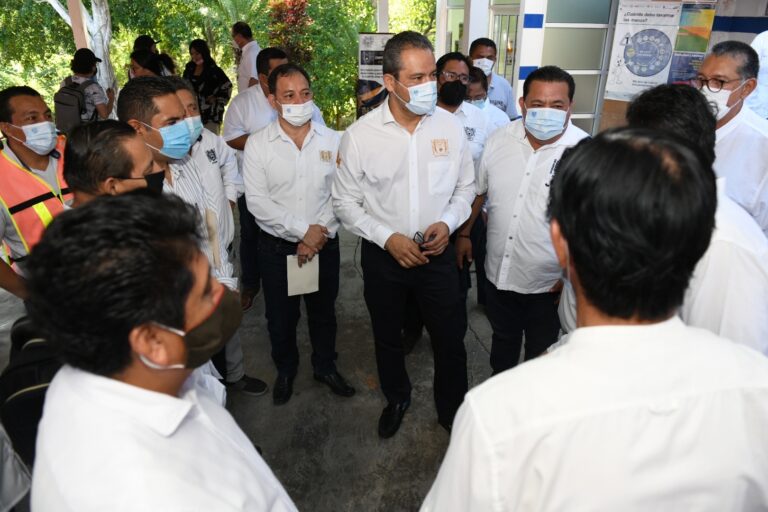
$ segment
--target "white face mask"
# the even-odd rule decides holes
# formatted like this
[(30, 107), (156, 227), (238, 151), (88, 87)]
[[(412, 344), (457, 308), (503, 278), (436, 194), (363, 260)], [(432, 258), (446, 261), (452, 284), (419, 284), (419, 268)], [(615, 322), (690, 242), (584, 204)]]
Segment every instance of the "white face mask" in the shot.
[(44, 156), (48, 155), (55, 147), (57, 142), (56, 127), (54, 123), (50, 121), (43, 121), (43, 122), (23, 126), (11, 125), (22, 130), (26, 140), (23, 142), (19, 139), (10, 135), (9, 136), (28, 147), (32, 151), (39, 155)]
[(488, 99), (487, 97), (484, 99), (470, 100), (469, 103), (481, 109), (485, 109), (488, 103)]
[(494, 64), (495, 64), (493, 60), (486, 58), (479, 59), (473, 59), (473, 66), (480, 68), (484, 72), (487, 77), (492, 73)]
[(725, 117), (730, 111), (734, 107), (744, 100), (741, 97), (734, 105), (728, 106), (727, 104), (732, 93), (741, 88), (746, 82), (744, 81), (739, 86), (732, 90), (721, 89), (721, 90), (715, 93), (711, 92), (706, 86), (701, 88), (700, 90), (708, 101), (715, 104), (717, 110), (716, 114), (716, 118), (718, 121)]
[(304, 125), (311, 120), (314, 110), (314, 104), (313, 100), (310, 100), (301, 104), (282, 104), (278, 103), (281, 107), (283, 120), (284, 119), (293, 126), (300, 127)]
[[(405, 102), (393, 89), (393, 94), (402, 102), (409, 111), (419, 116), (433, 113), (437, 104), (437, 82), (433, 80), (417, 85), (407, 87), (411, 101)], [(398, 81), (401, 85), (405, 85)]]

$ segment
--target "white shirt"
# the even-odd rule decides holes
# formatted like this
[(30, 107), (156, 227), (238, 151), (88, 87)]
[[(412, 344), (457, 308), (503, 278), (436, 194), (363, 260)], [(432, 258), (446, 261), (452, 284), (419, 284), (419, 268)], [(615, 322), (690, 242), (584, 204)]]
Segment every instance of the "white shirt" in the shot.
[(507, 126), (496, 131), (487, 142), (478, 171), (477, 184), (477, 195), (487, 194), (488, 225), (487, 230), (487, 252), (485, 266), (488, 279), (500, 290), (509, 290), (524, 294), (543, 293), (549, 291), (560, 278), (561, 272), (550, 238), (549, 224), (546, 213), (550, 188), (556, 165), (565, 150), (589, 135), (569, 121), (561, 138), (534, 151), (527, 138), (522, 119), (518, 119)]
[(482, 109), (483, 113), (487, 116), (492, 127), (493, 132), (494, 131), (499, 128), (501, 128), (509, 124), (510, 120), (506, 113), (491, 103), (487, 100), (485, 107)]
[(489, 86), (487, 94), (491, 103), (507, 114), (508, 118), (511, 120), (518, 118), (520, 115), (517, 110), (516, 101), (512, 86), (506, 78), (493, 72), (489, 78)]
[(333, 204), (335, 213), (347, 230), (383, 247), (390, 236), (397, 232), (410, 238), (438, 221), (444, 222), (452, 232), (469, 218), (475, 193), (472, 158), (461, 123), (456, 117), (444, 110), (438, 109), (431, 115), (423, 116), (412, 135), (396, 122), (389, 108), (389, 100), (355, 122), (343, 135), (339, 152), (340, 164), (333, 184)]
[[(222, 136), (225, 141), (230, 141), (244, 135), (251, 135), (264, 128), (277, 119), (277, 113), (270, 104), (261, 87), (250, 87), (234, 97), (227, 108), (225, 116)], [(325, 125), (322, 114), (315, 104), (313, 111), (312, 123)], [(242, 167), (242, 151), (236, 150), (238, 164)]]
[(191, 155), (200, 173), (204, 189), (210, 194), (216, 205), (216, 212), (218, 220), (218, 239), (225, 248), (231, 244), (234, 238), (234, 221), (230, 202), (236, 202), (238, 197), (244, 193), (244, 183), (238, 168), (235, 151), (226, 144), (221, 137), (204, 128), (198, 141), (192, 146)]
[[(484, 114), (482, 110), (475, 106), (466, 102), (463, 102), (453, 114), (461, 121), (472, 156), (473, 162), (476, 168), (479, 163), (480, 158), (487, 139), (494, 130), (489, 121), (488, 117)], [(446, 110), (449, 114), (451, 112)]]
[(752, 48), (758, 53), (760, 67), (757, 79), (757, 87), (755, 91), (747, 97), (744, 103), (759, 116), (763, 118), (768, 118), (768, 31), (765, 31), (755, 37), (751, 44)]
[(208, 259), (213, 276), (230, 289), (236, 290), (238, 281), (234, 274), (234, 268), (230, 260), (227, 250), (228, 243), (224, 243), (219, 225), (226, 222), (220, 220), (222, 216), (233, 215), (228, 204), (225, 211), (221, 211), (214, 193), (209, 188), (204, 186), (204, 181), (194, 160), (190, 155), (180, 160), (171, 161), (170, 166), (172, 178), (172, 184), (164, 179), (163, 192), (176, 195), (188, 204), (192, 205), (198, 211), (200, 218), (200, 231), (203, 235), (201, 249)]
[(323, 126), (312, 123), (300, 150), (279, 125), (279, 121), (275, 121), (266, 128), (249, 137), (244, 153), (244, 171), (246, 187), (246, 199), (249, 211), (253, 214), (259, 227), (268, 234), (292, 242), (300, 242), (311, 224), (319, 224), (328, 228), (330, 237), (335, 238), (339, 223), (334, 215), (331, 199), (331, 189), (336, 167), (340, 137), (338, 133)]
[(740, 112), (726, 124), (716, 131), (716, 160), (713, 166), (718, 176), (727, 178), (727, 192), (730, 197), (748, 211), (757, 222), (764, 233), (768, 236), (768, 120), (761, 118), (744, 105)]
[(455, 419), (450, 445), (438, 475), (422, 507), (422, 511), (539, 511), (645, 512), (649, 511), (750, 512), (768, 508), (768, 373), (768, 360), (749, 348), (735, 345), (704, 330), (687, 327), (676, 316), (664, 322), (643, 326), (608, 326), (581, 328), (570, 335), (570, 342), (553, 352), (495, 376), (467, 393)]
[(112, 379), (64, 366), (54, 378), (47, 392), (43, 415), (39, 428), (32, 489), (32, 509), (38, 512), (174, 511), (295, 511), (296, 507), (270, 469), (228, 412), (200, 387), (194, 374), (187, 380), (178, 397), (150, 391)]
[(258, 80), (258, 75), (256, 63), (258, 54), (260, 53), (261, 49), (256, 41), (252, 40), (244, 46), (241, 51), (241, 56), (237, 71), (238, 92), (242, 92), (249, 88), (249, 82), (251, 78)]

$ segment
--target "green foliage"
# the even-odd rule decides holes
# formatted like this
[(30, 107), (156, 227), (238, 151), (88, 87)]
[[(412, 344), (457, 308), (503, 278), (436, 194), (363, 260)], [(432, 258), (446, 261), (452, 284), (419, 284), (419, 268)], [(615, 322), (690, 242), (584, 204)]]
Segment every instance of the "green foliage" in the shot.
[(390, 11), (389, 28), (390, 32), (397, 33), (406, 30), (413, 30), (421, 33), (428, 37), (434, 45), (435, 40), (436, 22), (436, 0), (389, 0)]
[(271, 45), (281, 47), (288, 55), (290, 60), (303, 66), (307, 66), (312, 58), (313, 42), (309, 34), (309, 28), (313, 21), (307, 13), (307, 0), (272, 0), (269, 5), (269, 13), (270, 29), (269, 38)]

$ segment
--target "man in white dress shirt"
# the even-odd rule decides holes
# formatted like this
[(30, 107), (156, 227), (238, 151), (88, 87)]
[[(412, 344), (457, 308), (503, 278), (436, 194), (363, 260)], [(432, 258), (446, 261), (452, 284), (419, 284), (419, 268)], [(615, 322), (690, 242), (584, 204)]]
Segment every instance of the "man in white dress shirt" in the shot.
[(238, 21), (232, 26), (231, 33), (232, 39), (235, 44), (241, 51), (240, 60), (237, 71), (238, 94), (251, 87), (259, 82), (259, 78), (257, 73), (256, 60), (261, 50), (259, 45), (253, 38), (251, 27), (245, 21)]
[(745, 104), (757, 114), (764, 119), (768, 118), (768, 31), (764, 31), (756, 36), (753, 40), (750, 45), (758, 55), (760, 68), (758, 73), (756, 90), (746, 99)]
[[(314, 105), (309, 76), (303, 68), (294, 64), (283, 64), (275, 69), (268, 78), (269, 102), (278, 113), (278, 119), (249, 138), (245, 148), (244, 165), (247, 204), (261, 230), (259, 245), (259, 262), (264, 290), (265, 310), (272, 347), (272, 354), (278, 373), (273, 389), (273, 402), (277, 405), (285, 404), (291, 397), (299, 362), (296, 329), (300, 315), (300, 302), (303, 297), (307, 311), (310, 340), (313, 350), (311, 358), (315, 380), (324, 383), (337, 395), (349, 397), (355, 393), (336, 369), (336, 326), (335, 303), (339, 287), (340, 252), (337, 232), (339, 224), (334, 215), (331, 200), (331, 189), (338, 155), (339, 135), (334, 131), (311, 121)], [(319, 287), (314, 293), (289, 296), (287, 256), (297, 256), (299, 267), (318, 257)]]
[(759, 60), (756, 52), (747, 44), (737, 41), (725, 41), (715, 45), (700, 67), (694, 83), (717, 108), (717, 131), (715, 171), (719, 177), (726, 177), (726, 193), (752, 215), (764, 233), (768, 236), (768, 121), (744, 105), (744, 100), (756, 89)]
[(537, 511), (574, 510), (639, 512), (648, 510), (753, 511), (768, 508), (768, 380), (768, 359), (749, 348), (736, 345), (707, 331), (685, 326), (676, 314), (695, 264), (707, 248), (715, 221), (716, 193), (714, 174), (692, 145), (655, 132), (631, 128), (604, 133), (582, 143), (565, 157), (551, 186), (551, 234), (560, 264), (577, 292), (579, 328), (571, 334), (569, 344), (493, 378), (469, 392), (458, 414), (448, 451), (421, 511)]
[(224, 511), (260, 510), (293, 511), (296, 507), (250, 441), (202, 382), (196, 369), (227, 341), (239, 324), (241, 316), (237, 296), (212, 277), (206, 256), (198, 249), (199, 234), (195, 209), (175, 197), (142, 190), (118, 196), (104, 196), (65, 213), (51, 224), (31, 258), (30, 289), (30, 315), (60, 353), (64, 365), (50, 384), (38, 435), (32, 490), (32, 510), (45, 511), (211, 510)]
[[(186, 120), (186, 111), (172, 84), (167, 78), (153, 77), (133, 78), (123, 89), (118, 100), (118, 116), (120, 120), (128, 123), (143, 137), (145, 142), (152, 150), (155, 163), (164, 173), (163, 192), (176, 195), (195, 207), (200, 214), (201, 232), (205, 234), (201, 242), (201, 249), (209, 259), (214, 276), (231, 289), (237, 289), (237, 281), (226, 247), (218, 236), (219, 206), (212, 191), (205, 187), (200, 171), (189, 153), (191, 146), (191, 134)], [(267, 385), (263, 381), (246, 375), (244, 371), (243, 356), (239, 336), (234, 336), (226, 350), (226, 367), (224, 378), (228, 387), (256, 396), (266, 393)], [(227, 208), (223, 215), (229, 212)]]
[(557, 303), (561, 286), (560, 269), (549, 237), (546, 211), (551, 181), (557, 164), (564, 151), (589, 135), (570, 122), (575, 84), (570, 74), (555, 66), (545, 66), (531, 73), (525, 83), (520, 105), (524, 117), (495, 132), (488, 141), (478, 170), (477, 187), (478, 196), (473, 206), (472, 218), (476, 218), (487, 195), (488, 214), (486, 270), (487, 277), (486, 288), (487, 314), (493, 330), (490, 363), (495, 374), (515, 366), (519, 359), (525, 334), (525, 360), (538, 356), (557, 340), (560, 327), (557, 312)]
[(497, 47), (495, 42), (488, 38), (479, 38), (471, 43), (469, 51), (469, 57), (472, 61), (473, 65), (481, 69), (487, 77), (488, 81), (488, 97), (491, 103), (506, 113), (511, 121), (519, 117), (513, 89), (510, 83), (504, 77), (499, 75), (493, 71), (497, 58)]
[(387, 402), (379, 421), (379, 436), (385, 438), (395, 435), (410, 403), (411, 391), (400, 333), (403, 326), (407, 294), (414, 293), (431, 339), (435, 361), (434, 395), (440, 424), (450, 430), (455, 413), (467, 389), (466, 354), (463, 342), (466, 326), (453, 247), (449, 243), (449, 235), (468, 218), (474, 193), (473, 164), (462, 126), (456, 116), (437, 108), (436, 68), (432, 45), (425, 37), (414, 32), (401, 32), (386, 42), (383, 59), (384, 84), (390, 94), (387, 101), (360, 119), (347, 130), (342, 139), (333, 192), (334, 211), (346, 229), (364, 238), (362, 253), (365, 298), (372, 321), (379, 378)]

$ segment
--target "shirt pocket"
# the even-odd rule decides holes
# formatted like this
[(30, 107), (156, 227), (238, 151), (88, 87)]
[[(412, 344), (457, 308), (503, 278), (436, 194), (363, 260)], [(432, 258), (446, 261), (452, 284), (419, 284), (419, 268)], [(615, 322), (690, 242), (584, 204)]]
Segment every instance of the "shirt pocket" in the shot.
[(439, 161), (428, 163), (428, 174), (429, 194), (436, 196), (451, 196), (456, 186), (456, 174), (453, 169), (452, 162), (448, 161)]

